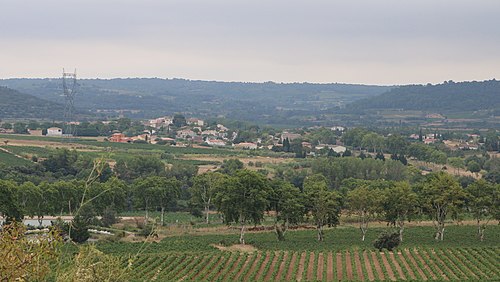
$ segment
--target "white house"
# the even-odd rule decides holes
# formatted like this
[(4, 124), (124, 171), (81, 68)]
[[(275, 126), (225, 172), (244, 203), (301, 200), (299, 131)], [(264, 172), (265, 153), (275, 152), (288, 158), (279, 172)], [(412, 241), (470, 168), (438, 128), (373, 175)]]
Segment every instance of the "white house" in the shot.
[(252, 149), (257, 149), (257, 144), (248, 142), (241, 142), (243, 143), (234, 144), (234, 147), (240, 149), (249, 149), (254, 150)]
[(56, 127), (52, 127), (47, 129), (47, 133), (46, 136), (62, 136), (63, 133), (61, 128)]

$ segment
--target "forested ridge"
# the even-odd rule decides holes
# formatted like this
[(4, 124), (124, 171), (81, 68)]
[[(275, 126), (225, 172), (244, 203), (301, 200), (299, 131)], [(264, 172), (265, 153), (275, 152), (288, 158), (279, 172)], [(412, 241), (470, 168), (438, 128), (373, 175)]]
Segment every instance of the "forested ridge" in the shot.
[(363, 99), (350, 104), (347, 108), (351, 111), (360, 111), (372, 109), (392, 109), (415, 110), (442, 112), (449, 112), (456, 111), (469, 112), (481, 110), (493, 110), (497, 114), (500, 107), (500, 81), (492, 80), (479, 82), (456, 82), (450, 81), (435, 85), (411, 85), (394, 88), (383, 94)]
[(47, 101), (28, 94), (25, 94), (9, 88), (0, 86), (0, 118), (41, 118), (39, 117), (48, 118), (62, 118), (64, 109), (64, 106), (58, 103)]

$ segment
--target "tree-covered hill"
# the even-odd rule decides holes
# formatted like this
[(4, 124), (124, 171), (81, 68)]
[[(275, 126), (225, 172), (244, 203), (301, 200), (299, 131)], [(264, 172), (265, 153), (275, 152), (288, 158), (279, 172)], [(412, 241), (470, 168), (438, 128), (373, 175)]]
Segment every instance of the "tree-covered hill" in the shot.
[[(142, 118), (166, 115), (178, 112), (197, 117), (222, 117), (265, 124), (303, 125), (312, 116), (317, 116), (334, 111), (349, 103), (363, 98), (377, 95), (387, 91), (391, 87), (382, 86), (356, 85), (335, 83), (325, 84), (303, 83), (275, 83), (271, 82), (259, 83), (200, 81), (181, 79), (137, 78), (125, 79), (79, 79), (79, 86), (75, 102), (77, 108), (97, 113), (107, 113), (111, 115), (118, 112), (123, 113), (129, 117)], [(0, 80), (0, 84), (45, 99), (56, 102), (64, 101), (60, 95), (62, 83), (60, 79), (9, 79)]]
[(363, 111), (373, 109), (392, 109), (415, 110), (444, 113), (451, 112), (470, 112), (484, 110), (488, 110), (496, 115), (500, 115), (500, 81), (491, 80), (479, 82), (457, 82), (450, 81), (435, 85), (411, 85), (394, 88), (383, 94), (363, 99), (350, 104), (346, 109), (350, 111)]
[(41, 99), (31, 95), (22, 93), (9, 88), (0, 86), (0, 118), (46, 118), (62, 120), (63, 119), (64, 105), (57, 103)]

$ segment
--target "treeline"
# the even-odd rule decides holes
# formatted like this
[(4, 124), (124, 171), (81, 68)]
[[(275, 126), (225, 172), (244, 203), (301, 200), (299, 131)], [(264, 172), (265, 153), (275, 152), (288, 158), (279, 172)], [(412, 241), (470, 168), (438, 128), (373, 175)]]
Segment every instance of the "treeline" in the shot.
[(347, 109), (354, 112), (365, 111), (373, 109), (390, 109), (421, 110), (427, 112), (436, 112), (440, 113), (453, 112), (470, 112), (484, 110), (491, 110), (493, 114), (497, 114), (500, 107), (500, 81), (492, 80), (479, 82), (458, 82), (448, 81), (441, 84), (411, 85), (394, 88), (383, 94), (357, 101), (349, 105)]
[[(218, 171), (197, 175), (196, 167), (179, 165), (167, 169), (159, 159), (148, 157), (136, 157), (119, 161), (112, 170), (104, 161), (92, 160), (83, 165), (85, 159), (75, 158), (70, 151), (63, 150), (40, 164), (59, 178), (55, 181), (40, 181), (36, 182), (5, 180), (0, 181), (0, 213), (9, 221), (14, 219), (19, 220), (25, 215), (35, 217), (41, 220), (47, 215), (74, 214), (74, 236), (80, 235), (83, 227), (96, 224), (109, 225), (113, 214), (136, 210), (145, 211), (148, 219), (150, 211), (161, 211), (160, 223), (164, 224), (164, 212), (178, 210), (190, 211), (193, 215), (204, 216), (208, 224), (210, 210), (216, 210), (227, 224), (240, 225), (240, 242), (243, 243), (247, 224), (259, 225), (267, 212), (274, 217), (274, 226), (278, 240), (283, 240), (290, 225), (306, 223), (315, 225), (318, 233), (318, 240), (322, 240), (324, 226), (337, 226), (341, 213), (349, 214), (359, 221), (362, 239), (364, 239), (370, 221), (383, 219), (399, 228), (401, 240), (406, 221), (416, 218), (429, 218), (436, 223), (436, 239), (443, 240), (445, 221), (450, 218), (458, 219), (463, 212), (472, 215), (478, 226), (478, 235), (482, 240), (487, 221), (500, 218), (498, 197), (500, 185), (483, 180), (473, 181), (464, 185), (450, 175), (443, 172), (422, 175), (417, 171), (410, 170), (399, 161), (349, 157), (339, 158), (321, 158), (313, 161), (310, 171), (304, 169), (298, 174), (291, 170), (279, 173), (272, 180), (264, 173), (247, 170), (239, 160), (226, 160)], [(89, 237), (85, 234), (74, 239), (80, 241)], [(101, 217), (101, 222), (96, 220), (97, 215)]]
[(64, 106), (61, 104), (47, 101), (31, 95), (25, 94), (9, 88), (0, 86), (0, 118), (23, 118), (21, 119), (30, 118), (62, 118), (64, 110)]

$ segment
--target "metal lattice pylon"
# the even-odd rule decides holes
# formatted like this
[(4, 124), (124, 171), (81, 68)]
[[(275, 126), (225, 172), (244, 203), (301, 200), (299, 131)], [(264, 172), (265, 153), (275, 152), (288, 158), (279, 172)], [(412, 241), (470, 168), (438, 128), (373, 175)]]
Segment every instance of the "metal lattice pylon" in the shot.
[(65, 102), (64, 119), (64, 127), (63, 131), (64, 135), (69, 137), (76, 136), (76, 128), (74, 123), (75, 119), (75, 115), (74, 98), (76, 94), (77, 86), (78, 86), (77, 81), (76, 68), (74, 73), (67, 73), (63, 68), (63, 74), (62, 78), (63, 86), (63, 94), (65, 98), (66, 104)]

